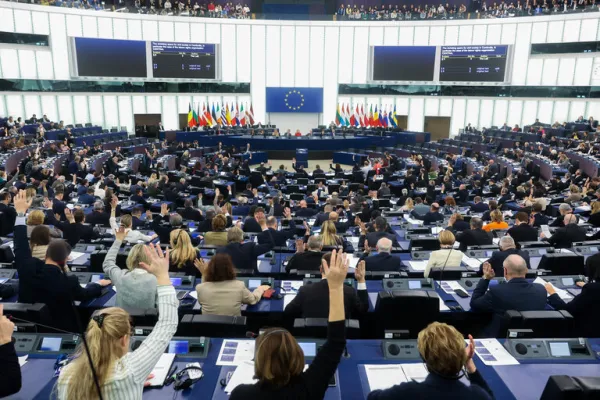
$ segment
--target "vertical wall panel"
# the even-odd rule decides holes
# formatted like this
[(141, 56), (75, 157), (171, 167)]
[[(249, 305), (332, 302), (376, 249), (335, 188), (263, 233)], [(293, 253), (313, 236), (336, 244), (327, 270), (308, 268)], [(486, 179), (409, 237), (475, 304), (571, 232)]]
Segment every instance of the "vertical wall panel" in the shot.
[(387, 46), (394, 46), (398, 45), (398, 39), (399, 31), (398, 27), (385, 27), (384, 29), (384, 33), (383, 38), (384, 42), (383, 44)]
[(113, 19), (111, 18), (99, 18), (97, 19), (98, 31), (98, 37), (102, 38), (111, 39), (113, 38)]
[(324, 66), (325, 31), (324, 27), (314, 26), (310, 28), (310, 55), (309, 78), (309, 87), (323, 87), (323, 79), (325, 64)]
[(447, 26), (445, 32), (445, 45), (457, 45), (458, 43), (459, 31), (459, 27), (457, 26)]
[(15, 49), (0, 49), (0, 61), (2, 69), (2, 74), (3, 78), (8, 79), (20, 79), (19, 62), (18, 51)]
[(279, 64), (281, 69), (280, 76), (281, 86), (284, 87), (290, 86), (290, 87), (294, 86), (296, 61), (294, 49), (292, 44), (295, 43), (295, 30), (293, 26), (281, 26), (281, 60)]
[(532, 24), (526, 23), (528, 24), (518, 24), (517, 33), (518, 39), (514, 47), (513, 58), (513, 64), (511, 80), (512, 84), (517, 85), (523, 85), (526, 83), (527, 73), (527, 68), (530, 50), (532, 28)]
[(473, 36), (473, 26), (471, 25), (461, 25), (459, 28), (459, 33), (458, 44), (461, 45), (471, 45)]
[(503, 125), (505, 122), (509, 124), (509, 126), (513, 126), (515, 124), (511, 122), (510, 123), (507, 117), (508, 109), (508, 100), (502, 100), (498, 99), (494, 101), (494, 111), (493, 115), (492, 124), (499, 127)]
[[(187, 95), (178, 95), (177, 98), (177, 110), (178, 114), (187, 114), (189, 110), (189, 106), (191, 103), (191, 96)], [(135, 103), (135, 99), (134, 98), (134, 103)]]
[(325, 27), (325, 34), (324, 68), (324, 83), (323, 87), (324, 97), (324, 110), (323, 121), (330, 121), (335, 119), (338, 84), (338, 75), (336, 66), (338, 65), (339, 47), (339, 27)]
[(114, 39), (126, 39), (130, 38), (132, 39), (136, 37), (139, 41), (142, 37), (141, 28), (141, 20), (129, 20), (114, 18), (112, 20), (113, 28), (113, 35)]
[(12, 116), (15, 120), (19, 117), (23, 117), (24, 120), (26, 117), (23, 102), (23, 96), (19, 95), (6, 95), (5, 100), (6, 104), (7, 116)]
[[(269, 56), (269, 60), (266, 64), (266, 83), (267, 87), (276, 87), (281, 86), (281, 77), (282, 63), (287, 65), (290, 63), (281, 59), (281, 28), (277, 25), (268, 25), (266, 29), (268, 39), (266, 45), (266, 51)], [(253, 43), (255, 42), (254, 35), (253, 37)], [(253, 56), (251, 60), (255, 60)]]
[(481, 128), (483, 127), (479, 124), (479, 120), (480, 100), (476, 99), (468, 98), (466, 104), (466, 110), (467, 110), (464, 123), (462, 127), (463, 129), (469, 122), (473, 126)]
[[(157, 34), (158, 36), (156, 21), (143, 21), (148, 23), (144, 25), (141, 20), (126, 20), (127, 28), (127, 34), (129, 39), (136, 40), (156, 40)], [(117, 36), (117, 27), (115, 24), (115, 39)]]
[(569, 112), (568, 121), (573, 121), (577, 120), (580, 116), (586, 117), (585, 113), (586, 109), (586, 102), (577, 100), (578, 101), (571, 101), (570, 104), (570, 108)]
[[(175, 41), (174, 26), (172, 22), (168, 21), (158, 21), (158, 40), (163, 41)], [(183, 38), (178, 36), (178, 41), (185, 41)]]
[(430, 98), (426, 98), (425, 101), (425, 108), (424, 115), (427, 116), (439, 116), (439, 112), (440, 100), (439, 98), (432, 97)]
[(98, 31), (97, 20), (95, 16), (91, 17), (92, 16), (83, 16), (82, 19), (83, 36), (86, 37), (91, 37), (93, 38), (98, 37)]
[(555, 101), (554, 103), (552, 120), (553, 122), (557, 121), (560, 123), (567, 122), (568, 120), (569, 108), (569, 101)]
[(79, 95), (73, 96), (74, 118), (74, 123), (79, 123), (84, 124), (90, 122), (89, 109), (88, 105), (87, 96)]
[(21, 78), (26, 79), (37, 79), (37, 67), (35, 58), (35, 54), (33, 50), (18, 50), (19, 64), (21, 74)]
[[(119, 110), (117, 102), (117, 97), (113, 95), (103, 95), (104, 109), (104, 113), (105, 127), (110, 129), (114, 127), (118, 127), (119, 123)], [(166, 128), (170, 128), (166, 124), (165, 125)], [(163, 96), (166, 97), (171, 97), (169, 96)]]
[(383, 37), (384, 33), (384, 29), (381, 27), (370, 26), (369, 31), (369, 44), (372, 46), (376, 46), (383, 45), (384, 43), (384, 39)]
[(428, 45), (429, 41), (429, 27), (425, 26), (418, 26), (414, 28), (414, 45), (423, 46)]
[(561, 42), (563, 35), (564, 21), (560, 20), (553, 20), (549, 22), (547, 34), (546, 41), (550, 43)]
[(501, 25), (493, 24), (489, 25), (488, 24), (487, 31), (486, 44), (499, 44), (501, 41), (501, 33), (502, 29)]
[(592, 116), (592, 117), (596, 118), (596, 116), (600, 115), (600, 102), (596, 100), (592, 101), (588, 101), (587, 104), (586, 115), (584, 116), (588, 117)]
[(237, 28), (237, 37), (236, 41), (237, 47), (237, 55), (236, 59), (237, 65), (237, 82), (251, 82), (251, 71), (250, 67), (251, 63), (251, 48), (250, 44), (251, 30), (249, 25), (239, 25)]
[(563, 35), (562, 38), (562, 42), (574, 42), (578, 41), (579, 36), (580, 32), (581, 22), (580, 20), (570, 20), (565, 22)]
[[(37, 12), (33, 11), (31, 15), (33, 27), (33, 33), (36, 34), (49, 35), (50, 32), (48, 22), (48, 15), (44, 12)], [(0, 21), (2, 21), (2, 30), (6, 31), (5, 23), (10, 25), (11, 21), (7, 21), (2, 18), (2, 14), (0, 14)]]
[(544, 60), (542, 76), (542, 85), (555, 86), (557, 80), (558, 68), (559, 60), (555, 58), (548, 58)]
[(175, 32), (175, 41), (182, 42), (196, 42), (195, 40), (191, 40), (190, 37), (190, 23), (186, 22), (175, 22), (174, 26)]
[(102, 127), (106, 126), (104, 119), (104, 106), (102, 96), (97, 95), (93, 95), (88, 97), (88, 101), (90, 113), (90, 122), (95, 126), (102, 126)]
[[(475, 25), (473, 29), (472, 42), (473, 45), (479, 45), (486, 44), (487, 30), (487, 25), (481, 24), (482, 25), (477, 24), (479, 25)], [(460, 127), (463, 128), (465, 127)]]
[(46, 114), (49, 119), (53, 121), (59, 121), (58, 116), (56, 98), (54, 95), (40, 95), (41, 103), (41, 111), (42, 115)]
[(265, 101), (266, 93), (265, 76), (266, 50), (265, 46), (266, 38), (266, 34), (265, 27), (254, 25), (252, 28), (252, 73), (251, 86), (252, 102), (255, 119), (255, 121), (265, 122)]
[(579, 41), (588, 41), (593, 40), (593, 32), (598, 32), (598, 18), (592, 19), (585, 19), (581, 21), (581, 27), (580, 32)]
[(223, 25), (221, 32), (221, 40), (224, 46), (222, 47), (223, 51), (221, 56), (222, 62), (221, 68), (222, 78), (223, 82), (236, 82), (236, 70), (237, 66), (236, 57), (236, 37), (235, 26)]
[(464, 98), (458, 98), (453, 100), (452, 111), (451, 126), (450, 135), (454, 136), (458, 134), (460, 129), (464, 129), (466, 125), (465, 121), (465, 117), (466, 101)]
[(150, 96), (146, 96), (146, 112), (149, 114), (158, 114), (162, 113), (161, 96), (151, 95)]
[(83, 36), (81, 16), (77, 15), (72, 15), (68, 14), (65, 15), (66, 19), (66, 30), (68, 36), (81, 37)]
[[(143, 95), (139, 95), (135, 96), (132, 96), (132, 100), (133, 112), (135, 114), (145, 114), (146, 112), (146, 103), (145, 96)], [(189, 111), (188, 110), (188, 105), (186, 104), (185, 108), (185, 112)]]
[(407, 27), (403, 26), (400, 26), (399, 33), (399, 39), (398, 41), (399, 45), (413, 45), (414, 39), (414, 28), (411, 26)]
[(574, 79), (573, 84), (576, 86), (586, 86), (590, 84), (590, 80), (592, 73), (593, 58), (577, 58), (576, 63)]
[(424, 128), (424, 99), (412, 97), (410, 100), (408, 120), (408, 131), (423, 132)]
[(536, 118), (537, 118), (541, 121), (539, 122), (548, 123), (553, 123), (552, 119), (553, 109), (553, 101), (548, 100), (544, 100), (539, 102), (538, 110)]
[(405, 115), (407, 116), (409, 112), (409, 98), (407, 97), (397, 97), (396, 100), (397, 115)]
[[(348, 44), (354, 43), (354, 28), (344, 26), (340, 28), (340, 43), (345, 44), (336, 50), (339, 54), (338, 65), (338, 83), (352, 83), (352, 63), (348, 61), (351, 59), (347, 49)], [(283, 41), (283, 34), (282, 39)]]
[(575, 70), (576, 58), (561, 58), (559, 64), (557, 85), (562, 86), (572, 86), (573, 82)]
[(538, 22), (533, 24), (531, 39), (532, 44), (533, 43), (542, 43), (546, 42), (547, 31), (548, 27), (548, 23), (546, 22)]
[(4, 95), (0, 95), (0, 115), (5, 116), (3, 117), (8, 117), (8, 115), (5, 106), (6, 106), (5, 102), (5, 98)]
[[(122, 127), (126, 128), (127, 132), (134, 133), (134, 120), (133, 116), (132, 107), (131, 96), (118, 96), (119, 120), (119, 129)], [(177, 113), (175, 113), (175, 114), (178, 119)], [(176, 128), (179, 128), (178, 123)]]
[(33, 33), (32, 25), (31, 21), (31, 12), (28, 10), (24, 10), (14, 9), (14, 21), (16, 21), (15, 31), (21, 33)]
[(442, 45), (444, 44), (445, 30), (445, 26), (431, 26), (430, 30), (429, 41), (429, 45), (432, 46), (437, 46)]
[(226, 48), (229, 44), (230, 43), (226, 43), (221, 40), (221, 32), (220, 25), (218, 24), (206, 24), (206, 39), (207, 43), (221, 43), (223, 44), (222, 48)]
[[(522, 124), (523, 126), (532, 124), (536, 118), (539, 118), (537, 114), (538, 105), (537, 101), (530, 100), (526, 100), (524, 103), (522, 115)], [(547, 123), (551, 121), (544, 121), (540, 119), (540, 122)]]
[(59, 119), (63, 121), (65, 125), (74, 124), (73, 106), (72, 97), (69, 95), (58, 95), (57, 98), (58, 109), (59, 115)]
[(23, 95), (24, 105), (24, 109), (25, 115), (23, 115), (24, 119), (29, 119), (34, 114), (36, 114), (37, 118), (41, 118), (43, 114), (42, 113), (41, 108), (40, 99), (38, 95)]
[(13, 10), (14, 9), (1, 7), (0, 10), (0, 21), (2, 21), (2, 30), (6, 32), (14, 32), (15, 30)]
[(353, 67), (353, 83), (366, 83), (368, 71), (368, 54), (370, 46), (369, 45), (369, 28), (365, 27), (355, 27), (355, 35), (353, 59), (352, 65)]
[(516, 38), (517, 24), (503, 24), (502, 28), (501, 43), (502, 44), (514, 44)]
[(487, 99), (482, 99), (480, 102), (480, 107), (479, 115), (478, 126), (482, 128), (489, 128), (492, 124), (492, 116), (494, 109), (494, 104), (493, 100)]
[(452, 117), (453, 99), (451, 98), (442, 98), (440, 102), (439, 111), (439, 116), (450, 117)]
[(190, 31), (191, 41), (193, 42), (202, 43), (206, 42), (209, 43), (213, 43), (211, 42), (207, 42), (206, 39), (206, 28), (204, 23), (200, 23), (195, 20), (191, 20), (190, 25)]
[(542, 73), (544, 59), (530, 59), (529, 64), (527, 70), (527, 76), (526, 85), (541, 85)]
[(510, 100), (507, 119), (507, 123), (511, 126), (518, 124), (522, 128), (524, 124), (522, 120), (523, 110), (523, 101), (519, 100)]
[(162, 108), (163, 106), (162, 115), (162, 121), (166, 129), (175, 129), (179, 128), (179, 123), (177, 111), (177, 107), (175, 99), (175, 96), (162, 96)]
[(68, 60), (68, 53), (67, 40), (65, 26), (65, 20), (64, 15), (58, 14), (49, 14), (51, 35), (51, 46), (53, 61), (55, 79), (60, 80), (67, 80), (70, 78), (70, 74)]
[(306, 26), (297, 26), (295, 34), (295, 86), (300, 87), (307, 87), (309, 84), (309, 70), (310, 40), (310, 28)]

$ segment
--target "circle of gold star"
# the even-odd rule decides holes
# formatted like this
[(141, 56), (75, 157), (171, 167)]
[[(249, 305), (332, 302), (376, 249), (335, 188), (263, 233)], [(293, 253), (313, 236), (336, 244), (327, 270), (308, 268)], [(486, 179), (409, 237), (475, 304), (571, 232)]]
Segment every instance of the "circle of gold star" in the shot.
[[(304, 104), (304, 98), (303, 94), (299, 91), (295, 90), (292, 90), (287, 93), (285, 97), (285, 104), (288, 108), (289, 109), (295, 111), (300, 109)], [(294, 106), (290, 106), (288, 102), (288, 97), (293, 94), (297, 94), (300, 95), (300, 105), (296, 107)]]

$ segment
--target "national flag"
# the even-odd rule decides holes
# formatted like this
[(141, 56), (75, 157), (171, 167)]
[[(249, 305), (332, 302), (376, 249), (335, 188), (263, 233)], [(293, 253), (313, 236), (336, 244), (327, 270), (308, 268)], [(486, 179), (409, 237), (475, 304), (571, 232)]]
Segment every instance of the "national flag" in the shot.
[(354, 120), (355, 118), (354, 126), (356, 127), (360, 126), (360, 114), (358, 105), (356, 105), (354, 112)]
[(383, 106), (380, 106), (378, 116), (378, 123), (380, 127), (384, 127)]
[(244, 110), (243, 103), (240, 106), (240, 125), (242, 126), (246, 125), (246, 114)]
[(222, 104), (221, 107), (221, 122), (223, 126), (227, 125), (226, 110), (224, 106)]
[(212, 126), (216, 125), (217, 123), (217, 113), (215, 111), (215, 106), (213, 102), (212, 107), (212, 114), (211, 118)]
[(249, 113), (247, 115), (248, 120), (251, 125), (254, 125), (254, 120), (253, 107), (252, 103), (250, 104)]
[(204, 118), (204, 114), (200, 109), (200, 103), (198, 103), (198, 110), (196, 115), (198, 123), (198, 126), (202, 127), (206, 125), (206, 122)]
[(365, 116), (364, 109), (364, 105), (361, 105), (360, 114), (360, 123), (362, 127), (366, 127), (367, 126), (367, 122)]
[(193, 127), (197, 126), (197, 122), (194, 117), (195, 112), (194, 112), (192, 108), (191, 103), (189, 103), (189, 108), (187, 121), (188, 127)]
[(396, 105), (394, 105), (393, 112), (390, 113), (390, 122), (391, 126), (396, 127), (397, 127), (396, 110)]
[(240, 124), (240, 113), (237, 101), (236, 104), (236, 109), (235, 118), (236, 126), (239, 126)]
[(206, 108), (203, 107), (204, 111), (204, 117), (207, 126), (212, 126), (213, 124), (210, 111), (210, 105), (208, 104), (206, 104)]
[(380, 122), (379, 115), (377, 107), (377, 105), (375, 105), (375, 110), (373, 116), (373, 126), (378, 127), (380, 126)]
[(371, 103), (370, 108), (370, 109), (368, 117), (368, 125), (369, 127), (373, 127), (374, 125), (373, 110), (373, 106)]
[(340, 111), (340, 103), (338, 103), (336, 111), (336, 119), (335, 121), (337, 126), (341, 126), (343, 124), (342, 122), (343, 118)]
[(356, 122), (356, 118), (354, 113), (350, 113), (349, 116), (349, 122), (350, 126), (355, 126)]
[(348, 126), (350, 125), (350, 118), (351, 114), (350, 111), (349, 104), (346, 104), (345, 117), (345, 125)]

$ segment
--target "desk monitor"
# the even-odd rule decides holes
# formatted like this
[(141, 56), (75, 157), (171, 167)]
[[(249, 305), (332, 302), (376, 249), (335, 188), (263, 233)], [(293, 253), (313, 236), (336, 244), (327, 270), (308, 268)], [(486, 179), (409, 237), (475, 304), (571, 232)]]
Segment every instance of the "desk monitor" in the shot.
[(91, 283), (95, 283), (102, 279), (102, 275), (98, 274), (95, 274), (91, 276), (91, 280), (90, 281)]
[(305, 357), (315, 357), (316, 355), (316, 343), (314, 342), (298, 342), (299, 345), (303, 351)]
[(410, 239), (409, 250), (418, 249), (420, 250), (431, 251), (439, 250), (441, 248), (440, 245), (439, 239), (434, 237), (426, 238)]
[(248, 280), (248, 288), (249, 290), (253, 290), (261, 286), (262, 282), (260, 279), (252, 279)]
[(421, 281), (417, 281), (409, 280), (409, 289), (421, 289), (422, 285), (421, 286)]
[(571, 354), (569, 343), (565, 342), (550, 342), (549, 344), (551, 355), (554, 357), (569, 357)]
[(182, 284), (182, 278), (170, 278), (171, 282), (173, 286), (181, 286)]
[(189, 342), (186, 340), (171, 340), (169, 343), (168, 349), (168, 353), (173, 354), (184, 354), (188, 353), (189, 349)]
[(62, 342), (62, 338), (58, 337), (44, 337), (41, 342), (40, 346), (39, 347), (39, 351), (58, 352), (60, 351), (61, 346)]

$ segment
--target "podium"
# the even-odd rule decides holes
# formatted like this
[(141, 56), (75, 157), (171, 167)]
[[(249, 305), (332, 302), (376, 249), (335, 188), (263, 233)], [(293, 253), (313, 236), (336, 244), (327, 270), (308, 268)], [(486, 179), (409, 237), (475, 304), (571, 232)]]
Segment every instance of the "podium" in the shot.
[(295, 155), (296, 161), (296, 166), (297, 168), (300, 164), (301, 165), (305, 168), (309, 167), (308, 166), (308, 149), (302, 149), (298, 148)]

